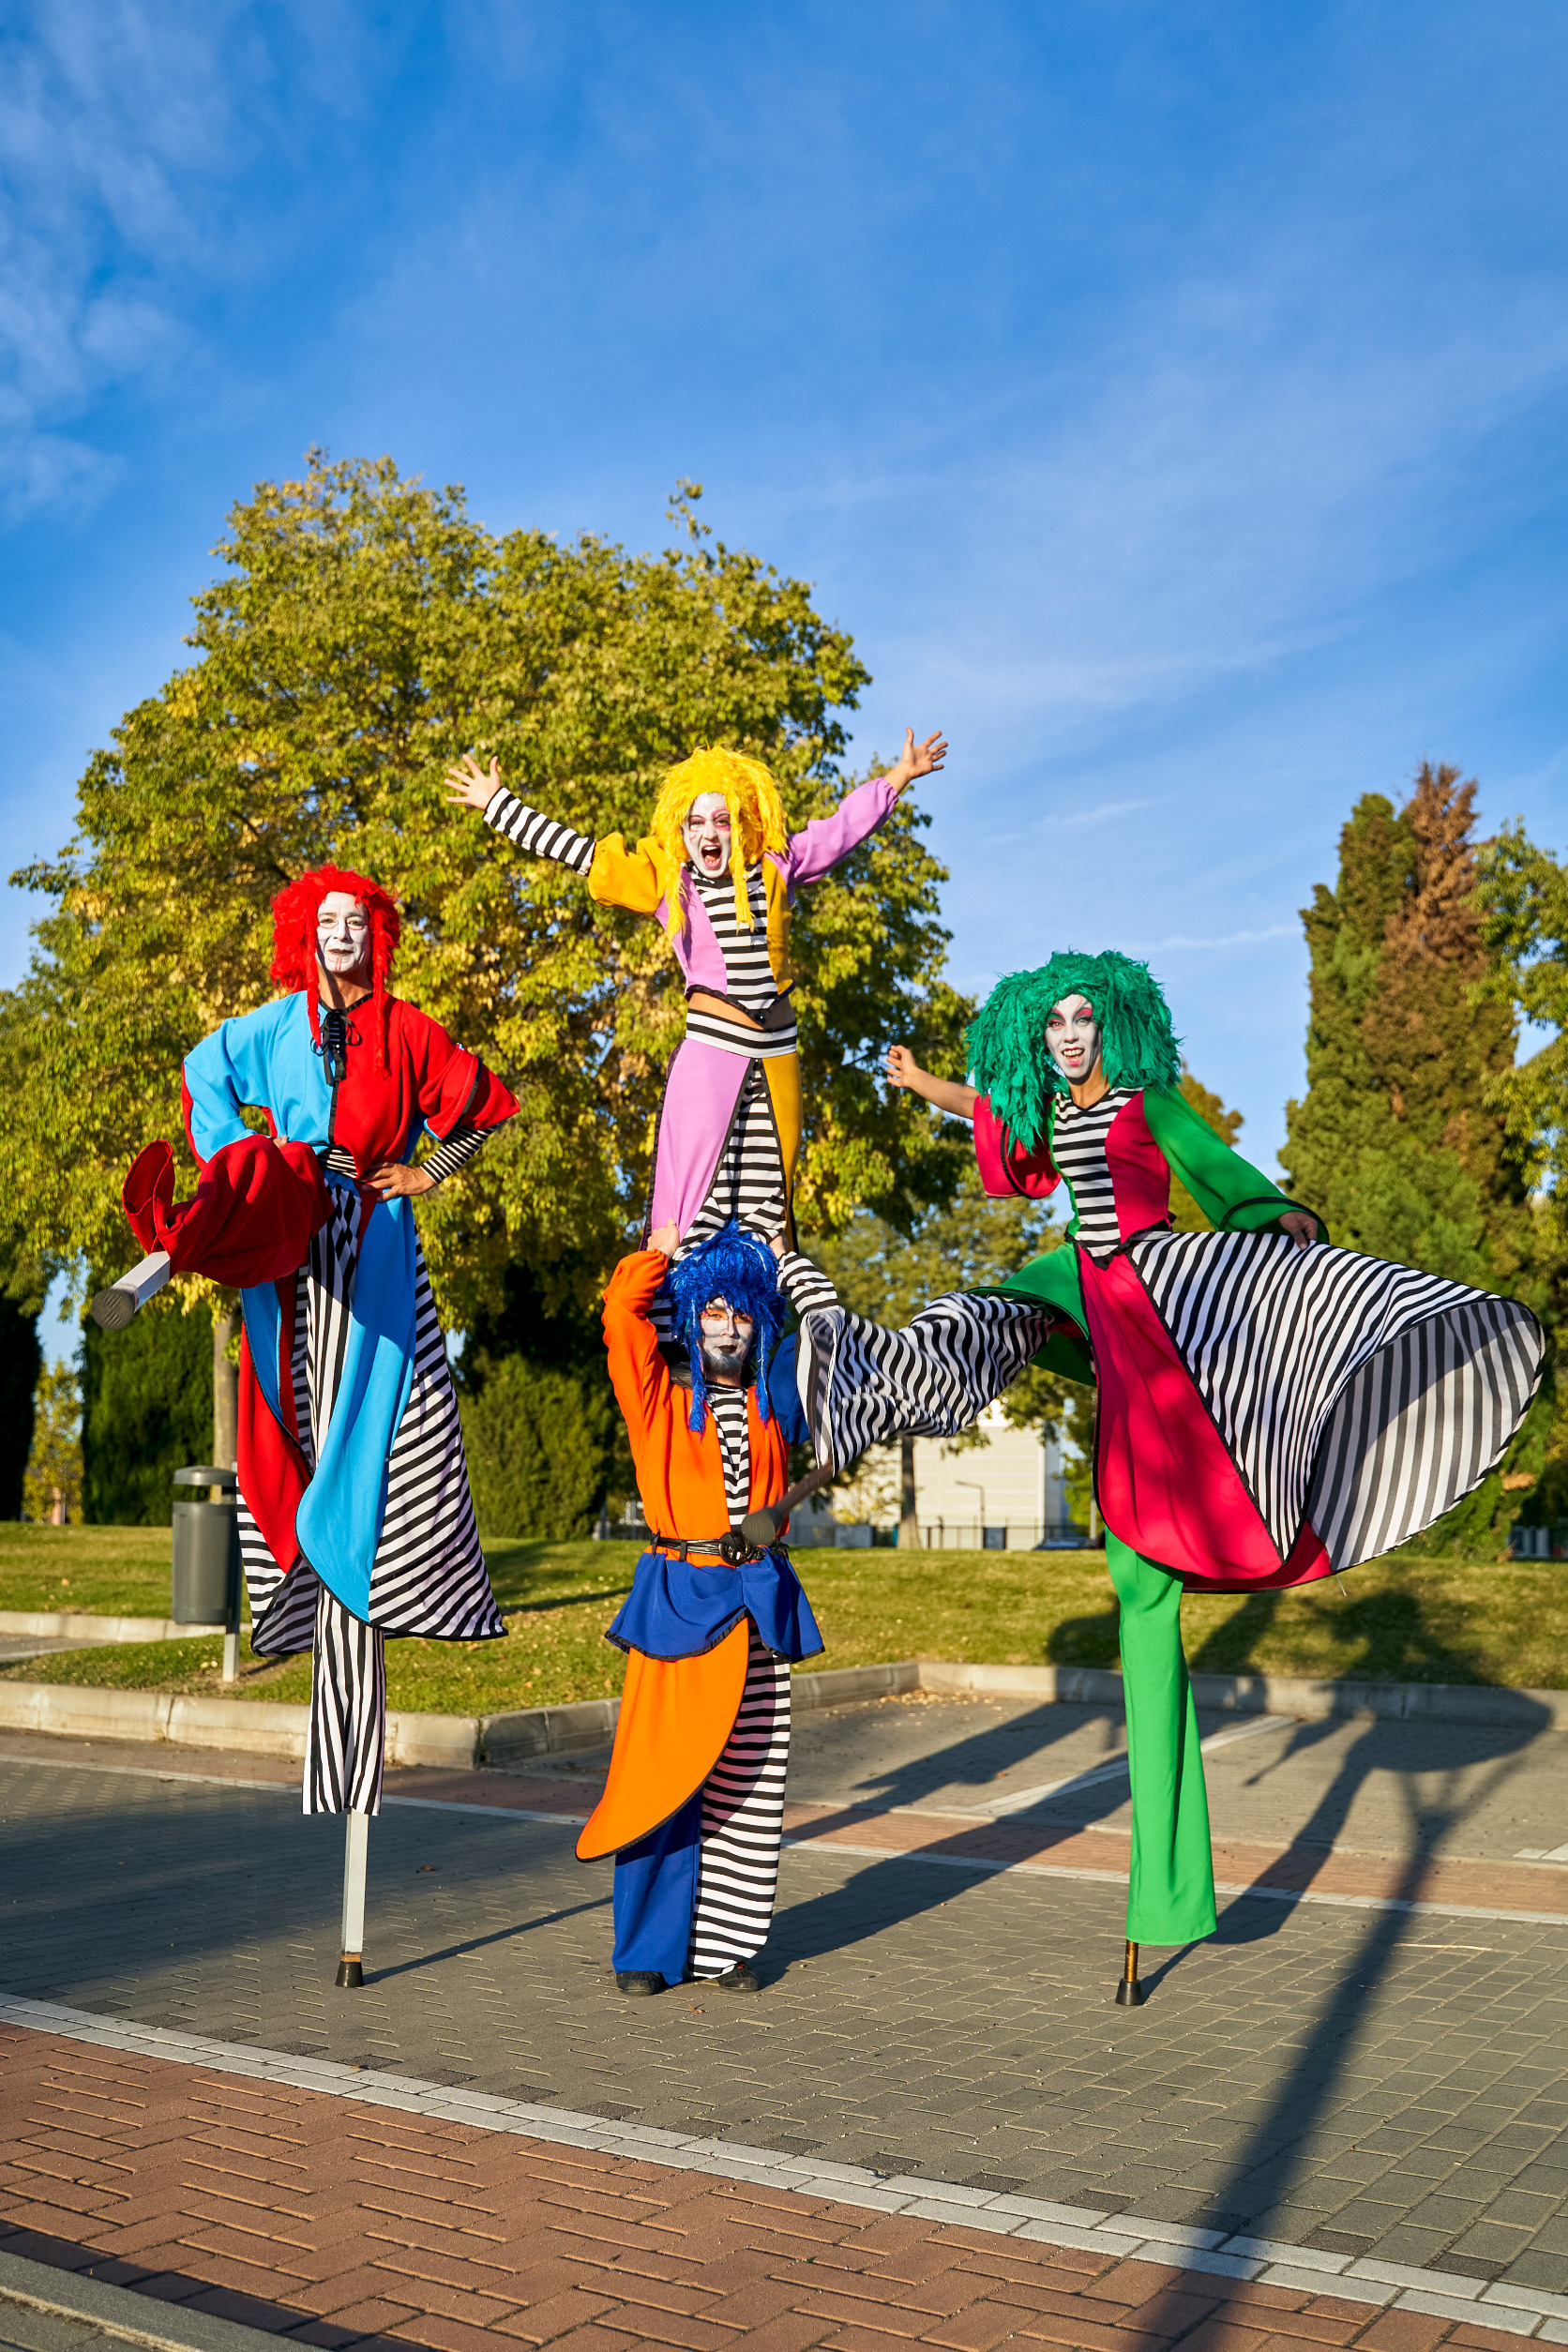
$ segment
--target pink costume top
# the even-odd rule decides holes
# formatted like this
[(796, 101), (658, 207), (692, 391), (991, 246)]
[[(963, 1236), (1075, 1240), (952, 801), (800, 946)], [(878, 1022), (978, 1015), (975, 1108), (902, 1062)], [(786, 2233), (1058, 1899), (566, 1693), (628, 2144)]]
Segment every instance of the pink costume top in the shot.
[[(746, 869), (752, 927), (736, 922), (732, 875), (702, 876), (647, 837), (629, 850), (620, 834), (594, 841), (499, 790), (485, 811), (485, 822), (531, 854), (547, 856), (582, 875), (596, 901), (656, 917), (667, 929), (672, 898), (682, 916), (671, 941), (688, 1001), (686, 1034), (670, 1066), (659, 1118), (647, 1230), (672, 1219), (687, 1244), (734, 1214), (770, 1231), (788, 1219), (801, 1125), (797, 1031), (786, 1000), (797, 975), (789, 950), (794, 891), (828, 873), (885, 820), (898, 792), (885, 776), (854, 786), (832, 814), (810, 822)], [(696, 991), (722, 1000), (746, 1018), (736, 1020), (689, 1003)]]

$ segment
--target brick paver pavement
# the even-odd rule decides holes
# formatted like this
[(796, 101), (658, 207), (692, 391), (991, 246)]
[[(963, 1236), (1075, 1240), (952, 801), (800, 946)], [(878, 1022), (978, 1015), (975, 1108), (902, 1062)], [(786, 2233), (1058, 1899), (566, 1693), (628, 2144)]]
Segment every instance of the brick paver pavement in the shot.
[[(609, 1872), (575, 1864), (569, 1827), (509, 1817), (496, 1800), (581, 1812), (581, 1780), (523, 1786), (493, 1776), (397, 1775), (394, 1791), (462, 1802), (392, 1805), (371, 1832), (369, 1985), (354, 1998), (332, 1988), (341, 1828), (300, 1819), (294, 1768), (241, 1764), (261, 1786), (57, 1768), (16, 1759), (0, 1763), (10, 1901), (0, 1916), (0, 1983), (95, 2012), (663, 2128), (1046, 2200), (1560, 2293), (1568, 2292), (1568, 1988), (1560, 1871), (1228, 1847), (1221, 1874), (1305, 1873), (1348, 1907), (1249, 1898), (1229, 1903), (1214, 1942), (1151, 1958), (1153, 1998), (1138, 2014), (1111, 2010), (1126, 1847), (1103, 1831), (800, 1807), (793, 1817), (809, 1842), (790, 1848), (761, 1999), (740, 2003), (688, 1988), (654, 2002), (622, 2002), (609, 1982)], [(1468, 1914), (1352, 1907), (1390, 1892), (1389, 1870), (1416, 1900), (1472, 1901)], [(993, 1861), (1033, 1855), (1027, 1869), (975, 1870), (974, 1839)], [(224, 1768), (171, 1756), (173, 1772)], [(917, 1835), (936, 1851), (894, 1850)]]
[(1513, 2346), (1531, 2329), (1565, 2342), (1568, 2329), (1536, 2313), (1389, 2309), (1386, 2286), (1361, 2299), (1327, 2293), (1310, 2274), (1284, 2284), (1040, 2242), (683, 2169), (345, 2103), (336, 2098), (0, 2027), (8, 2142), (0, 2174), (0, 2250), (123, 2284), (151, 2304), (172, 2302), (334, 2351), (505, 2352), (506, 2344), (614, 2352), (650, 2345), (697, 2352), (895, 2352), (901, 2344), (955, 2352), (1051, 2345), (1104, 2352), (1271, 2352), (1287, 2345), (1358, 2345), (1379, 2352)]

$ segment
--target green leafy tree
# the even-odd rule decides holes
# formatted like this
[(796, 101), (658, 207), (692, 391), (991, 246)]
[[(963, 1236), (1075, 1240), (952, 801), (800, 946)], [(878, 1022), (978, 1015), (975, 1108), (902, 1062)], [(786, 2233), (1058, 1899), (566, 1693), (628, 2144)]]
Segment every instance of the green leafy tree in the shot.
[[(451, 1317), (464, 1326), (493, 1298), (500, 1268), (520, 1259), (585, 1299), (641, 1209), (663, 1071), (684, 1021), (678, 973), (656, 926), (594, 906), (577, 877), (520, 854), (445, 802), (440, 777), (463, 749), (498, 754), (510, 785), (591, 835), (643, 832), (660, 773), (698, 744), (720, 739), (768, 760), (797, 823), (833, 805), (843, 791), (841, 718), (867, 677), (848, 636), (816, 614), (806, 585), (713, 538), (696, 520), (694, 485), (676, 502), (684, 543), (643, 556), (590, 535), (568, 546), (537, 530), (493, 535), (469, 517), (460, 489), (437, 492), (400, 476), (390, 460), (332, 463), (315, 454), (301, 480), (263, 484), (231, 514), (223, 576), (195, 599), (194, 660), (127, 716), (82, 779), (78, 835), (61, 857), (14, 878), (49, 899), (29, 978), (0, 1007), (0, 1067), (27, 1243), (52, 1265), (116, 1261), (128, 1244), (116, 1196), (127, 1161), (153, 1135), (178, 1138), (180, 1058), (215, 1023), (269, 998), (270, 901), (283, 882), (324, 858), (369, 870), (400, 893), (406, 922), (397, 986), (502, 1071), (522, 1097), (522, 1115), (420, 1214), (432, 1275)], [(881, 832), (807, 897), (799, 930), (804, 978), (798, 989), (807, 1114), (801, 1203), (828, 1230), (867, 1200), (903, 1225), (951, 1178), (946, 1156), (912, 1103), (882, 1098), (868, 1071), (876, 1048), (896, 1033), (934, 1057), (950, 1048), (959, 1002), (941, 979), (946, 942), (921, 812), (903, 800)]]
[(60, 1362), (38, 1372), (31, 1413), (32, 1432), (23, 1487), (23, 1507), (28, 1518), (42, 1524), (53, 1520), (57, 1511), (67, 1523), (81, 1517), (83, 1483), (82, 1394), (76, 1366)]
[[(1507, 863), (1473, 841), (1475, 783), (1426, 763), (1402, 809), (1380, 794), (1362, 799), (1342, 834), (1339, 879), (1334, 891), (1320, 884), (1304, 916), (1312, 961), (1306, 1096), (1288, 1107), (1289, 1140), (1283, 1157), (1295, 1196), (1320, 1211), (1340, 1244), (1523, 1299), (1548, 1312), (1550, 1286), (1539, 1220), (1530, 1204), (1531, 1152), (1510, 1097), (1517, 1024), (1506, 974), (1506, 926), (1496, 893)], [(1495, 1556), (1536, 1478), (1551, 1406), (1543, 1398), (1526, 1420), (1503, 1462), (1471, 1497), (1415, 1543), (1421, 1550), (1465, 1549)]]
[(186, 1311), (177, 1293), (165, 1290), (122, 1332), (105, 1333), (89, 1320), (84, 1326), (83, 1350), (83, 1502), (85, 1520), (98, 1524), (165, 1526), (171, 1524), (174, 1469), (208, 1460), (213, 1432), (213, 1353), (211, 1315), (200, 1303)]
[[(1480, 853), (1480, 893), (1485, 919), (1485, 938), (1492, 961), (1485, 990), (1505, 1011), (1548, 1032), (1546, 1038), (1522, 1063), (1498, 1071), (1492, 1082), (1488, 1104), (1500, 1111), (1534, 1194), (1538, 1260), (1549, 1288), (1545, 1315), (1556, 1338), (1562, 1333), (1568, 1261), (1568, 867), (1531, 842), (1518, 820)], [(1568, 1384), (1560, 1356), (1554, 1367), (1554, 1411), (1536, 1463), (1528, 1457), (1509, 1466), (1521, 1485), (1532, 1469), (1536, 1474), (1519, 1515), (1528, 1525), (1554, 1525), (1568, 1521)]]
[(37, 1331), (46, 1287), (42, 1267), (33, 1254), (13, 1245), (8, 1251), (0, 1245), (0, 1519), (15, 1519), (30, 1509), (23, 1501), (23, 1486), (34, 1434), (35, 1394), (44, 1360)]
[(590, 1533), (611, 1470), (614, 1410), (606, 1383), (594, 1387), (569, 1371), (550, 1370), (514, 1353), (485, 1365), (476, 1387), (462, 1397), (460, 1409), (475, 1504), (481, 1532), (497, 1535), (582, 1539)]
[(1337, 886), (1319, 885), (1304, 917), (1311, 957), (1306, 1096), (1288, 1107), (1289, 1141), (1282, 1156), (1295, 1196), (1320, 1212), (1340, 1244), (1539, 1303), (1540, 1285), (1526, 1162), (1496, 1094), (1513, 1063), (1516, 1026), (1511, 1004), (1486, 988), (1497, 952), (1487, 944), (1474, 839), (1474, 782), (1459, 784), (1457, 769), (1426, 763), (1401, 810), (1377, 793), (1361, 799), (1342, 833)]

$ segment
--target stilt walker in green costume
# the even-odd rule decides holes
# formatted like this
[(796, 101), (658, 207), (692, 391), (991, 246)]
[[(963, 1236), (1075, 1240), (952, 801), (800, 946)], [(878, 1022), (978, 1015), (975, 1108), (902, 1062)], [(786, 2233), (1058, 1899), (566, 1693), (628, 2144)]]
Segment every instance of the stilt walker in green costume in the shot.
[[(1181, 1094), (1179, 1048), (1162, 992), (1146, 967), (1109, 952), (1064, 955), (998, 983), (968, 1034), (973, 1084), (938, 1080), (895, 1046), (887, 1077), (973, 1124), (977, 1162), (988, 1193), (1044, 1198), (1065, 1181), (1073, 1207), (1067, 1241), (991, 1290), (944, 1296), (895, 1332), (833, 1306), (804, 1318), (800, 1381), (819, 1461), (844, 1468), (865, 1449), (907, 1434), (950, 1435), (969, 1425), (1033, 1360), (1097, 1388), (1093, 1485), (1118, 1601), (1134, 1818), (1124, 1976), (1117, 1998), (1137, 2004), (1137, 1944), (1185, 1944), (1215, 1927), (1208, 1814), (1197, 1721), (1180, 1636), (1181, 1590), (1238, 1592), (1309, 1582), (1379, 1554), (1423, 1530), (1470, 1491), (1500, 1457), (1536, 1391), (1545, 1352), (1541, 1326), (1518, 1303), (1328, 1245), (1317, 1220), (1219, 1138)], [(1170, 1225), (1170, 1176), (1179, 1176), (1215, 1229), (1176, 1234)]]

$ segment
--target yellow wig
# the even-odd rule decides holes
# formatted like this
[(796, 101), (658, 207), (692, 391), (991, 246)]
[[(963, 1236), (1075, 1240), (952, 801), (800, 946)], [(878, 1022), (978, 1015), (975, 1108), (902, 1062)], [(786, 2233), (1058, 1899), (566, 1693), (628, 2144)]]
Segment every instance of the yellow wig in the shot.
[[(696, 797), (717, 792), (727, 804), (731, 824), (731, 866), (737, 924), (753, 928), (745, 869), (769, 851), (782, 851), (788, 843), (787, 823), (778, 787), (761, 762), (728, 748), (701, 747), (670, 771), (658, 793), (652, 818), (652, 836), (680, 871), (688, 860), (683, 826)], [(671, 892), (668, 929), (671, 938), (678, 936), (683, 920), (682, 891)]]

